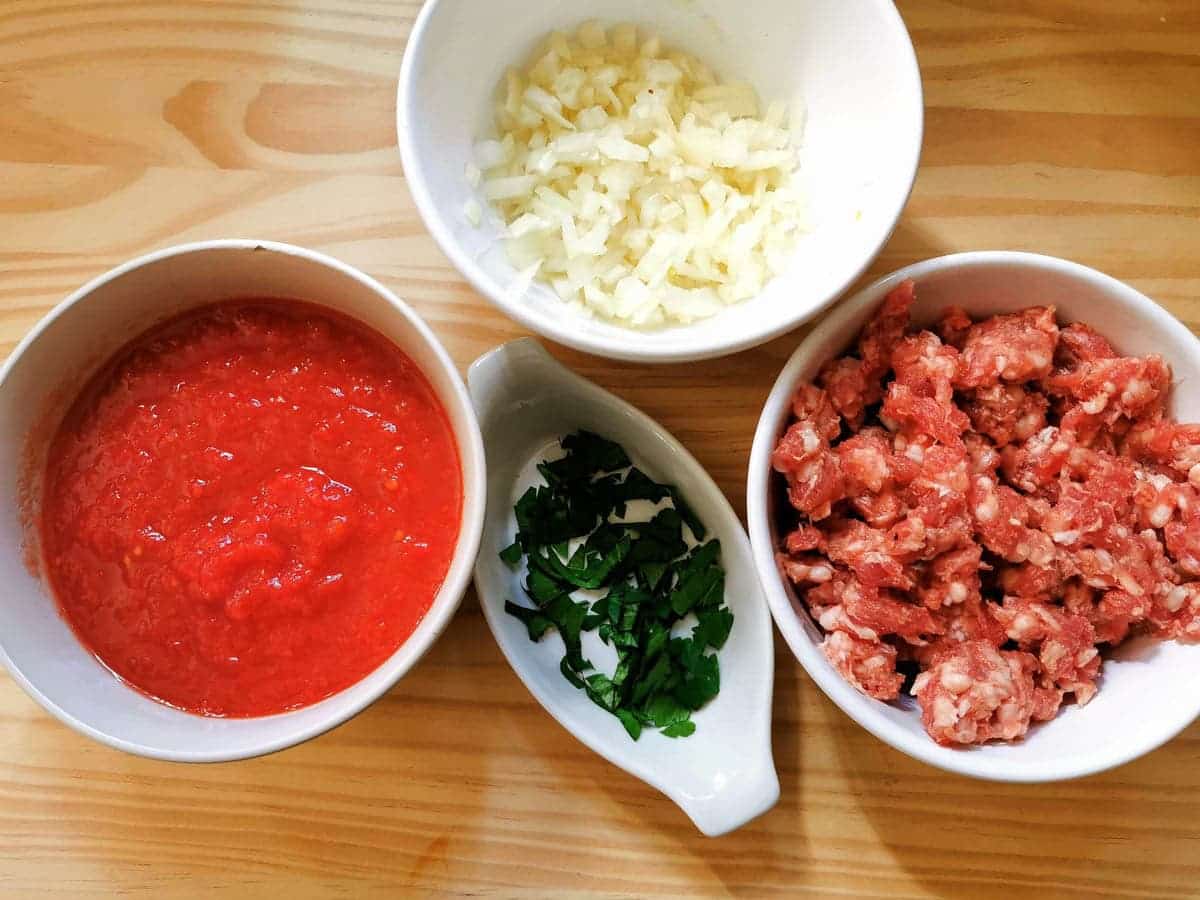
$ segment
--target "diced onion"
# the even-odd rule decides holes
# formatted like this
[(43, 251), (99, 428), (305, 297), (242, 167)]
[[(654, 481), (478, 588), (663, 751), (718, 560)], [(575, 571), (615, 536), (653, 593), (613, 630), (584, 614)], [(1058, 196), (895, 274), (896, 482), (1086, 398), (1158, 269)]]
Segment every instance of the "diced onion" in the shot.
[(516, 175), (489, 179), (484, 184), (484, 194), (490, 201), (496, 201), (520, 198), (526, 197), (537, 185), (536, 177)]
[[(757, 294), (786, 264), (805, 223), (797, 175), (798, 162), (785, 105), (774, 101), (762, 112), (755, 88), (743, 83), (721, 83), (694, 57), (665, 48), (655, 34), (640, 38), (634, 25), (619, 25), (607, 31), (595, 22), (583, 23), (573, 36), (551, 33), (523, 72), (508, 71), (500, 88), (495, 115), (500, 138), (478, 141), (465, 176), (506, 222), (505, 248), (520, 276), (510, 293), (521, 295), (534, 277), (546, 283), (573, 307), (637, 328), (695, 321)], [(474, 225), (482, 221), (478, 203), (472, 199), (463, 212)]]

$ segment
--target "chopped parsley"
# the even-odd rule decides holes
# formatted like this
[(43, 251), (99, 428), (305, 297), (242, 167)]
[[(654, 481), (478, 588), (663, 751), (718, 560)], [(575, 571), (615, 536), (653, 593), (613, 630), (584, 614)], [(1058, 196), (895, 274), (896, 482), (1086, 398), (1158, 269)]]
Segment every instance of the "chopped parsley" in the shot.
[[(719, 693), (720, 673), (717, 653), (727, 640), (735, 617), (724, 604), (724, 576), (718, 540), (706, 540), (706, 529), (672, 486), (659, 484), (637, 469), (619, 444), (581, 430), (561, 439), (564, 457), (537, 465), (545, 484), (529, 488), (514, 505), (518, 530), (515, 542), (498, 554), (511, 567), (526, 559), (525, 592), (532, 606), (506, 602), (506, 611), (526, 625), (530, 639), (538, 642), (551, 628), (559, 633), (567, 650), (559, 666), (564, 677), (599, 706), (617, 717), (632, 738), (638, 739), (644, 727), (657, 728), (667, 737), (687, 737), (696, 730), (691, 715)], [(612, 675), (599, 671), (583, 656), (581, 634), (591, 631), (616, 651), (617, 663)], [(647, 522), (623, 522), (628, 503), (642, 499), (660, 507)], [(575, 594), (582, 589), (595, 592), (597, 599), (579, 600)], [(696, 621), (687, 635), (681, 622), (691, 615)], [(694, 540), (685, 538), (685, 525)]]

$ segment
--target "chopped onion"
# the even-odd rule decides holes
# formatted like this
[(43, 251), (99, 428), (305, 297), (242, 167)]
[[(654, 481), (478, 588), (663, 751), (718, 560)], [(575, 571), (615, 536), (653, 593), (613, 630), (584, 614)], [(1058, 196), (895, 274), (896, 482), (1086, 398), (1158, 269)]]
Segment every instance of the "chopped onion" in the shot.
[(514, 176), (494, 178), (484, 182), (484, 194), (487, 199), (494, 201), (526, 197), (537, 185), (535, 176)]
[[(638, 328), (695, 321), (754, 295), (786, 264), (806, 222), (796, 175), (798, 164), (786, 106), (774, 101), (762, 113), (755, 88), (743, 83), (719, 83), (711, 71), (694, 57), (666, 49), (654, 34), (640, 41), (636, 27), (622, 24), (607, 31), (595, 22), (586, 22), (572, 35), (550, 34), (525, 70), (507, 72), (495, 110), (500, 139), (479, 141), (465, 175), (507, 224), (504, 241), (509, 258), (521, 274), (511, 293), (523, 294), (531, 278), (541, 279), (573, 307)], [(470, 222), (480, 222), (478, 203), (463, 210)]]
[(463, 211), (465, 219), (474, 227), (479, 227), (482, 220), (482, 210), (480, 204), (476, 199), (472, 197), (465, 202)]

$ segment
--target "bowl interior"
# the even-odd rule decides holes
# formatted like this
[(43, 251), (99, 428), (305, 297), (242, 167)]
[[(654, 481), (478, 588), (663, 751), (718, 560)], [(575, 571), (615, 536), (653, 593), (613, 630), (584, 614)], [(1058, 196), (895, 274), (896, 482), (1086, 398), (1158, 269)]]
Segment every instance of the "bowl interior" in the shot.
[(776, 495), (768, 457), (788, 419), (788, 402), (796, 383), (811, 379), (825, 360), (846, 350), (886, 293), (906, 276), (918, 282), (914, 321), (929, 325), (946, 305), (961, 304), (975, 317), (1014, 311), (1033, 304), (1055, 304), (1061, 321), (1083, 321), (1097, 328), (1124, 354), (1160, 353), (1172, 364), (1175, 380), (1170, 413), (1182, 420), (1200, 420), (1200, 394), (1188, 388), (1200, 379), (1200, 341), (1164, 310), (1128, 286), (1081, 266), (1033, 254), (979, 253), (940, 258), (902, 270), (847, 301), (809, 335), (786, 366), (765, 406), (752, 454), (748, 497), (751, 537), (774, 617), (789, 645), (814, 680), (846, 712), (881, 739), (922, 760), (964, 774), (1004, 780), (1036, 781), (1083, 775), (1131, 760), (1170, 738), (1200, 715), (1200, 648), (1143, 639), (1129, 642), (1104, 664), (1099, 693), (1086, 707), (1065, 706), (1055, 721), (1033, 726), (1023, 742), (956, 750), (937, 746), (923, 731), (916, 702), (909, 696), (889, 705), (864, 696), (844, 681), (819, 651), (820, 634), (789, 585), (777, 572), (772, 554), (780, 538), (772, 508)]
[[(472, 564), (482, 518), (483, 461), (477, 426), (460, 379), (423, 324), (373, 282), (332, 260), (282, 245), (227, 242), (169, 251), (102, 277), (52, 313), (14, 354), (0, 385), (0, 585), (0, 656), (26, 690), (56, 715), (92, 736), (131, 752), (184, 761), (231, 759), (266, 752), (309, 738), (353, 715), (392, 685), (433, 641), (457, 606)], [(417, 630), (382, 666), (353, 686), (313, 706), (280, 715), (251, 719), (207, 719), (178, 711), (147, 698), (117, 680), (77, 641), (43, 582), (29, 572), (26, 521), (35, 502), (47, 440), (86, 377), (125, 342), (158, 321), (199, 304), (226, 298), (292, 297), (318, 303), (359, 319), (391, 339), (417, 363), (433, 385), (451, 420), (463, 465), (464, 507), (457, 551), (443, 586)]]
[[(856, 277), (885, 241), (908, 195), (916, 167), (922, 128), (921, 88), (911, 44), (894, 6), (886, 0), (691, 0), (606, 0), (581, 6), (571, 0), (553, 0), (539, 5), (537, 18), (530, 18), (525, 0), (435, 0), (409, 42), (399, 100), (400, 138), (408, 178), (422, 215), (442, 247), (475, 286), (525, 324), (564, 343), (620, 357), (692, 358), (726, 352), (764, 340), (812, 315)], [(608, 25), (631, 21), (709, 62), (723, 79), (751, 81), (764, 101), (787, 100), (802, 122), (801, 159), (814, 227), (801, 241), (790, 268), (755, 298), (694, 325), (637, 333), (570, 311), (548, 287), (535, 283), (522, 298), (508, 290), (516, 275), (498, 241), (502, 223), (490, 212), (479, 229), (467, 222), (461, 210), (475, 192), (463, 177), (475, 141), (495, 134), (492, 112), (496, 88), (506, 68), (523, 63), (549, 29), (571, 29), (590, 16)]]

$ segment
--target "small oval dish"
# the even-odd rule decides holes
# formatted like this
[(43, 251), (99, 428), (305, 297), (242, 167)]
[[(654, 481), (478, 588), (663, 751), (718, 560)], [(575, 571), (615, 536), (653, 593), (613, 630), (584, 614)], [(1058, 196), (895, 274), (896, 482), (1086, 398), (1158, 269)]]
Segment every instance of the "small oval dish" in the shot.
[[(695, 459), (671, 435), (643, 413), (558, 364), (534, 339), (521, 339), (499, 347), (475, 361), (468, 372), (469, 391), (480, 420), (490, 471), (484, 533), (474, 578), (486, 620), (510, 665), (545, 709), (582, 742), (614, 764), (662, 791), (681, 807), (703, 833), (712, 837), (731, 831), (774, 806), (780, 789), (773, 762), (770, 731), (773, 678), (773, 644), (770, 619), (744, 530), (723, 494)], [(528, 487), (540, 481), (534, 465), (546, 457), (564, 435), (583, 428), (623, 445), (634, 463), (653, 479), (674, 485), (720, 545), (726, 574), (725, 600), (735, 617), (732, 632), (720, 652), (721, 692), (694, 715), (695, 735), (674, 740), (648, 728), (635, 743), (615, 717), (592, 703), (584, 692), (573, 687), (559, 671), (564, 642), (554, 633), (533, 644), (523, 623), (505, 612), (506, 600), (526, 606), (522, 572), (501, 560), (498, 553), (513, 543), (516, 527), (513, 504)], [(600, 640), (584, 633), (584, 653), (589, 653), (588, 639)]]
[(844, 352), (888, 292), (909, 278), (917, 285), (912, 317), (917, 326), (929, 326), (946, 306), (960, 304), (974, 320), (1039, 304), (1056, 306), (1059, 323), (1083, 321), (1110, 339), (1118, 352), (1131, 355), (1160, 354), (1172, 367), (1174, 382), (1167, 413), (1182, 422), (1200, 419), (1200, 394), (1191, 388), (1200, 378), (1200, 342), (1183, 324), (1145, 295), (1110, 276), (1066, 260), (1026, 252), (982, 251), (945, 256), (914, 264), (881, 279), (845, 301), (803, 339), (783, 369), (763, 408), (752, 448), (747, 487), (747, 515), (754, 554), (772, 613), (789, 647), (812, 679), (843, 711), (876, 737), (914, 758), (946, 770), (978, 778), (1009, 782), (1047, 782), (1097, 773), (1135, 759), (1171, 739), (1200, 715), (1200, 647), (1141, 637), (1124, 642), (1104, 660), (1098, 694), (1085, 706), (1065, 705), (1054, 720), (1035, 725), (1020, 742), (985, 744), (962, 749), (940, 746), (925, 733), (916, 699), (908, 695), (888, 704), (859, 693), (831, 666), (819, 647), (822, 636), (793, 589), (778, 571), (775, 556), (780, 537), (775, 510), (778, 487), (770, 456), (785, 427), (796, 385), (814, 378), (823, 362)]

